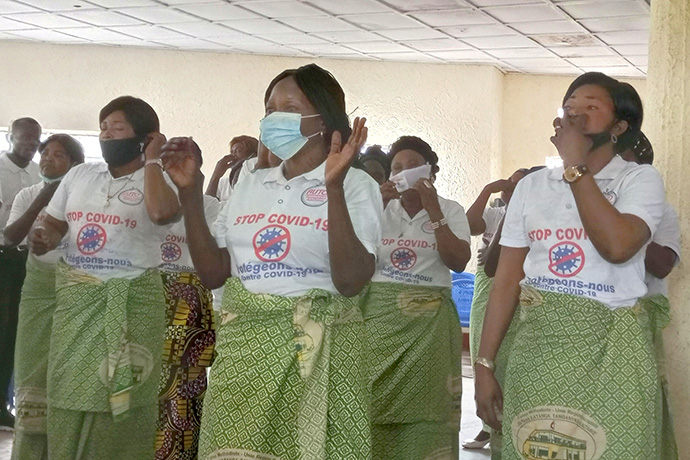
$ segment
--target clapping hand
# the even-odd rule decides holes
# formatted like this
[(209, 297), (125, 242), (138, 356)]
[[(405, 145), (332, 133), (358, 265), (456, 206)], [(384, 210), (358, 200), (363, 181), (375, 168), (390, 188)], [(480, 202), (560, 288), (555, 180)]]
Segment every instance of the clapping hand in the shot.
[(359, 153), (367, 138), (368, 129), (365, 125), (367, 119), (358, 117), (354, 119), (352, 132), (346, 144), (343, 146), (340, 132), (335, 131), (332, 135), (330, 152), (326, 161), (325, 170), (325, 181), (327, 187), (342, 186), (346, 175), (352, 163)]
[(171, 139), (162, 146), (162, 151), (161, 158), (163, 162), (165, 170), (173, 182), (180, 190), (189, 188), (200, 187), (203, 183), (203, 176), (200, 170), (201, 156), (201, 152), (197, 144), (193, 141), (191, 137), (176, 137)]

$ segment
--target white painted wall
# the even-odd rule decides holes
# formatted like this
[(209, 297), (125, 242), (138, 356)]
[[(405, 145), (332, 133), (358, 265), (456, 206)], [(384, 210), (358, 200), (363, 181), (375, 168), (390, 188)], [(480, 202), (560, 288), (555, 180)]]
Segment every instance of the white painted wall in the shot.
[[(306, 59), (89, 46), (69, 46), (4, 42), (0, 43), (0, 53), (4, 62), (0, 69), (0, 87), (4, 88), (0, 110), (0, 126), (19, 116), (33, 116), (45, 126), (54, 129), (98, 130), (98, 110), (110, 100), (120, 95), (129, 94), (143, 98), (155, 108), (161, 120), (161, 129), (167, 136), (192, 135), (202, 148), (205, 156), (204, 169), (208, 176), (217, 160), (227, 152), (228, 141), (237, 134), (249, 134), (258, 137), (258, 123), (263, 114), (263, 95), (268, 84), (279, 71), (312, 62)], [(493, 67), (415, 64), (320, 59), (316, 62), (334, 74), (345, 90), (349, 110), (359, 107), (354, 115), (369, 118), (370, 143), (391, 144), (399, 135), (410, 134), (418, 135), (428, 141), (440, 156), (439, 188), (442, 194), (467, 205), (484, 183), (500, 173), (502, 83), (504, 75)]]

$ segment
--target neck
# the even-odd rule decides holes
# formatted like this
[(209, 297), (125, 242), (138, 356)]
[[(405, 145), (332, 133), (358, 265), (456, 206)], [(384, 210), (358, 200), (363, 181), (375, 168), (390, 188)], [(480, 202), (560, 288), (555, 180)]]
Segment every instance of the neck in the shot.
[(139, 169), (143, 167), (144, 163), (143, 156), (138, 156), (134, 160), (124, 165), (115, 167), (110, 165), (108, 168), (113, 178), (118, 178), (133, 173)]
[(31, 161), (30, 159), (27, 159), (17, 153), (13, 151), (13, 152), (8, 153), (8, 158), (16, 165), (21, 168), (26, 168)]
[(593, 176), (604, 168), (613, 158), (616, 154), (613, 150), (613, 145), (609, 142), (594, 150), (589, 152), (586, 157), (585, 164)]
[(283, 162), (283, 173), (286, 179), (289, 180), (312, 170), (319, 166), (326, 159), (327, 155), (324, 155), (322, 146), (318, 145), (314, 148), (311, 148), (300, 152), (289, 159)]
[(417, 213), (423, 209), (423, 205), (421, 199), (419, 195), (416, 191), (407, 191), (401, 194), (401, 203), (404, 209), (408, 214), (410, 218), (413, 218)]

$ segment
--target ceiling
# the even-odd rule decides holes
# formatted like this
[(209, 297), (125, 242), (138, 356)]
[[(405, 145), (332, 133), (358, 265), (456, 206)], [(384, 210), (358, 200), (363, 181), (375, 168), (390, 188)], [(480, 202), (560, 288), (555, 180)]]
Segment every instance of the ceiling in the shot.
[(646, 77), (650, 8), (646, 0), (234, 0), (0, 0), (0, 40), (18, 40), (67, 44), (91, 44), (252, 54), (434, 63), (489, 63), (508, 73), (550, 74), (575, 74), (594, 70), (621, 77)]

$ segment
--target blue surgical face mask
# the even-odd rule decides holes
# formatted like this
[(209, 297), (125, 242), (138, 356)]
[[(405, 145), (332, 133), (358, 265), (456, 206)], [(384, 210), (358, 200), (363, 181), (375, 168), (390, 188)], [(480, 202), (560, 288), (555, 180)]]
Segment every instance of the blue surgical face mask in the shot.
[(307, 137), (302, 134), (301, 129), (301, 119), (320, 116), (319, 114), (303, 116), (299, 113), (283, 112), (273, 112), (260, 120), (260, 140), (272, 153), (284, 161), (292, 157), (307, 143), (309, 139), (323, 133), (318, 132)]
[(45, 176), (41, 173), (39, 171), (39, 176), (43, 183), (50, 184), (61, 181), (64, 176), (64, 175), (54, 178), (49, 178)]

